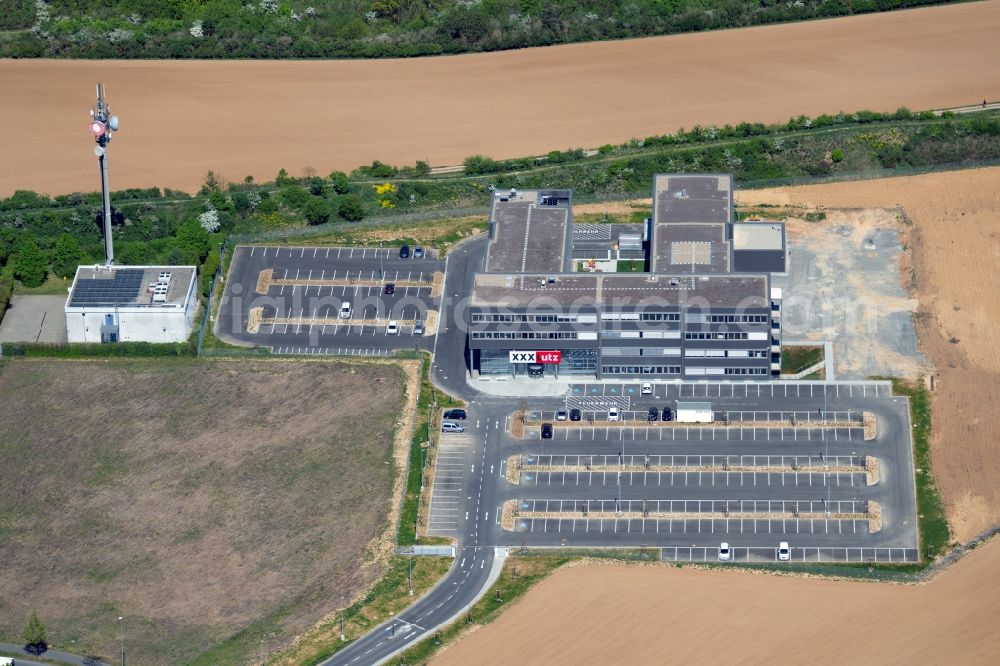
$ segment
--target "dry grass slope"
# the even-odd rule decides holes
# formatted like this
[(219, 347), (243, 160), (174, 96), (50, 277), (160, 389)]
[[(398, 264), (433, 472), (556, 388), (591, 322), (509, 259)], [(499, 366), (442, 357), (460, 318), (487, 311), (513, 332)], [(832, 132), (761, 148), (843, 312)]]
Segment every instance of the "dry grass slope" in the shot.
[[(36, 607), (47, 624), (50, 638), (62, 646), (114, 656), (117, 614), (129, 617), (130, 654), (137, 664), (189, 663), (203, 650), (261, 619), (273, 649), (318, 620), (340, 594), (357, 595), (378, 573), (365, 548), (385, 530), (392, 478), (392, 435), (404, 388), (402, 372), (391, 366), (277, 362), (148, 361), (92, 362), (10, 362), (0, 367), (0, 460), (4, 460), (4, 481), (0, 486), (0, 532), (4, 561), (0, 573), (0, 636), (14, 638), (31, 609)], [(255, 643), (226, 652), (227, 661), (241, 661), (254, 654)]]

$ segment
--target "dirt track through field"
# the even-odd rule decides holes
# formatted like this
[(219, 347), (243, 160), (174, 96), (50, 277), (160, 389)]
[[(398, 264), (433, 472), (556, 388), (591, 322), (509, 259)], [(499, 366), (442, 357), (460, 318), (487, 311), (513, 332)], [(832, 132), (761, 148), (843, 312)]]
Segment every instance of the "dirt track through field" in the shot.
[(507, 158), (578, 146), (591, 147), (693, 126), (757, 121), (776, 122), (798, 115), (861, 109), (939, 108), (1000, 99), (1000, 53), (995, 40), (1000, 31), (1000, 0), (749, 29), (428, 59), (367, 61), (0, 61), (0, 114), (17, 126), (21, 138), (0, 164), (0, 196), (25, 188), (53, 194), (99, 189), (96, 166), (86, 128), (96, 80), (104, 80), (113, 111), (122, 117), (122, 129), (110, 149), (112, 188), (156, 185), (195, 191), (210, 168), (231, 180), (273, 178), (281, 166), (298, 176), (309, 165), (323, 175), (334, 168), (348, 170), (376, 159), (401, 165), (424, 159), (435, 165), (455, 164), (475, 152)]
[(1000, 539), (977, 550), (935, 580), (919, 586), (901, 586), (666, 567), (582, 565), (559, 570), (498, 619), (446, 650), (432, 663), (436, 666), (472, 664), (651, 664), (732, 663), (767, 664), (979, 664), (994, 663), (1000, 643), (997, 571), (1000, 567)]

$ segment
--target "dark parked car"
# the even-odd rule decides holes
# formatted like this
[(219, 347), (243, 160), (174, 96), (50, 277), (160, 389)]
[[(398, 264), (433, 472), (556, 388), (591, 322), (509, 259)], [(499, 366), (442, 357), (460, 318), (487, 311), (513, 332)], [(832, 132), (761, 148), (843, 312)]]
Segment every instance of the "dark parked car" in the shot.
[(444, 412), (443, 418), (446, 420), (467, 420), (467, 414), (464, 409), (451, 409)]
[(553, 427), (551, 423), (543, 423), (541, 427), (541, 439), (551, 439), (553, 435)]
[(648, 410), (647, 420), (650, 422), (658, 421), (658, 416), (659, 412), (657, 408), (653, 407)]
[(673, 415), (671, 409), (668, 407), (664, 407), (662, 414), (662, 421), (673, 421)]
[(404, 245), (400, 247), (399, 254), (399, 258), (409, 258), (410, 254), (410, 249), (408, 245)]
[(394, 294), (395, 287), (395, 283), (387, 283), (384, 287), (384, 294), (386, 295), (390, 295)]
[(580, 409), (574, 408), (570, 410), (569, 416), (571, 421), (580, 421), (582, 416)]

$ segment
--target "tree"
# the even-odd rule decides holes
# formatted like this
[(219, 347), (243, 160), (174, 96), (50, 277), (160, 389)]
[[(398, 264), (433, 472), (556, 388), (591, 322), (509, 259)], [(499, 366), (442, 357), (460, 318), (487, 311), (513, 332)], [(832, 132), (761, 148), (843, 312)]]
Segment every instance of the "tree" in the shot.
[(231, 197), (234, 209), (241, 217), (245, 217), (252, 209), (251, 203), (248, 195), (242, 192), (236, 192)]
[(346, 194), (350, 192), (350, 184), (348, 176), (346, 173), (339, 171), (333, 171), (329, 176), (332, 189), (338, 194)]
[(330, 217), (330, 208), (325, 200), (317, 198), (311, 198), (307, 203), (304, 209), (304, 215), (309, 225), (316, 225), (326, 223)]
[(419, 177), (424, 177), (429, 176), (431, 172), (431, 168), (428, 162), (423, 160), (417, 160), (415, 164), (414, 170), (414, 174)]
[(291, 184), (281, 189), (280, 194), (281, 199), (289, 206), (298, 210), (302, 210), (310, 198), (310, 194), (305, 188), (298, 185)]
[(166, 261), (167, 265), (180, 265), (185, 263), (185, 253), (180, 247), (173, 247), (169, 253)]
[(283, 187), (292, 183), (294, 181), (288, 176), (287, 169), (281, 168), (278, 173), (275, 182), (278, 187)]
[(64, 233), (58, 237), (55, 245), (52, 263), (53, 272), (60, 277), (66, 278), (72, 276), (83, 259), (83, 253), (81, 247), (77, 238), (67, 233)]
[(325, 195), (326, 185), (322, 178), (316, 177), (311, 177), (309, 184), (309, 190), (312, 195), (320, 197)]
[(363, 203), (358, 195), (348, 194), (337, 198), (337, 211), (339, 216), (345, 220), (354, 222), (359, 221), (364, 218), (365, 212)]
[(202, 227), (198, 219), (192, 218), (181, 224), (176, 233), (177, 246), (182, 250), (185, 263), (193, 265), (200, 264), (203, 258), (207, 255), (210, 240), (208, 231)]
[(203, 195), (207, 195), (212, 193), (221, 191), (223, 187), (223, 181), (214, 171), (209, 170), (206, 175), (201, 189), (199, 194)]
[(39, 654), (47, 649), (47, 639), (45, 627), (38, 616), (36, 611), (32, 611), (27, 623), (22, 632), (22, 636), (26, 649), (33, 654)]
[(36, 287), (41, 285), (45, 280), (47, 269), (46, 257), (32, 238), (28, 237), (19, 244), (17, 257), (14, 263), (14, 273), (25, 287)]

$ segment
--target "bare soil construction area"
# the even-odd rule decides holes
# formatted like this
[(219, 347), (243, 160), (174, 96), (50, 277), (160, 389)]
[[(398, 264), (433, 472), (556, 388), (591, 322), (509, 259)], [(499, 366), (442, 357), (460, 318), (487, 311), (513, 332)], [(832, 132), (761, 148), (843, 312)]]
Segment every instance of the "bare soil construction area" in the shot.
[[(99, 654), (112, 663), (117, 653), (118, 615), (125, 615), (130, 664), (248, 663), (257, 655), (259, 636), (274, 650), (333, 610), (341, 593), (352, 599), (380, 573), (369, 545), (385, 532), (392, 490), (394, 417), (403, 403), (405, 376), (399, 367), (308, 362), (152, 360), (6, 362), (0, 366), (0, 457), (4, 469), (0, 492), (0, 637), (15, 640), (32, 609), (38, 609), (53, 644), (77, 654)], [(379, 414), (379, 419), (358, 419), (358, 413)], [(226, 640), (248, 627), (243, 639)], [(222, 643), (210, 657), (197, 657)]]
[(913, 264), (907, 287), (913, 289), (918, 300), (916, 320), (920, 349), (936, 367), (932, 408), (933, 427), (932, 468), (947, 509), (949, 522), (959, 540), (966, 540), (1000, 519), (1000, 423), (995, 416), (1000, 410), (1000, 331), (996, 325), (1000, 317), (1000, 201), (1000, 168), (955, 171), (910, 177), (737, 192), (740, 204), (766, 203), (809, 207), (865, 208), (901, 206), (913, 225), (907, 237), (909, 253), (903, 259)]
[(308, 165), (325, 174), (334, 168), (348, 170), (376, 159), (401, 165), (424, 159), (435, 165), (455, 164), (477, 152), (499, 158), (538, 154), (574, 146), (591, 147), (688, 127), (749, 121), (778, 122), (793, 116), (871, 108), (877, 110), (942, 108), (1000, 99), (1000, 53), (995, 40), (1000, 31), (1000, 0), (979, 2), (820, 21), (664, 37), (413, 60), (288, 62), (94, 61), (0, 61), (0, 111), (5, 118), (17, 118), (20, 139), (15, 158), (0, 162), (0, 196), (24, 188), (52, 194), (97, 190), (97, 170), (86, 130), (87, 112), (94, 102), (93, 82), (104, 80), (113, 111), (122, 117), (122, 130), (110, 150), (112, 187), (157, 186), (196, 190), (210, 168), (230, 180), (273, 178), (281, 166), (298, 175)]
[(520, 663), (552, 666), (576, 664), (803, 663), (830, 664), (993, 663), (1000, 641), (996, 629), (1000, 614), (995, 598), (1000, 588), (995, 574), (1000, 568), (1000, 541), (994, 541), (974, 552), (932, 581), (915, 587), (657, 566), (578, 565), (560, 569), (495, 621), (445, 650), (432, 662), (435, 666)]

